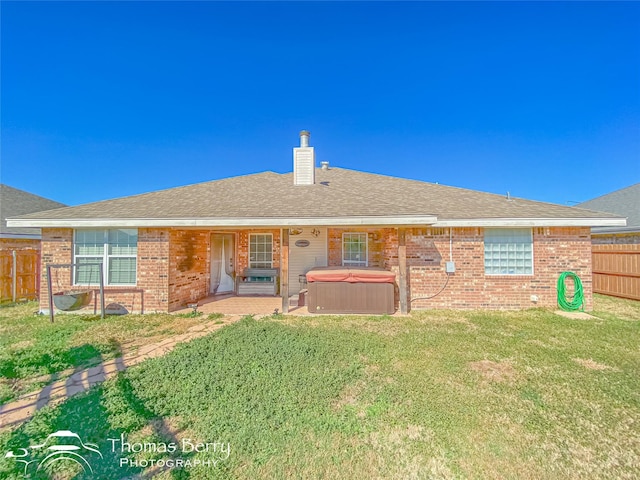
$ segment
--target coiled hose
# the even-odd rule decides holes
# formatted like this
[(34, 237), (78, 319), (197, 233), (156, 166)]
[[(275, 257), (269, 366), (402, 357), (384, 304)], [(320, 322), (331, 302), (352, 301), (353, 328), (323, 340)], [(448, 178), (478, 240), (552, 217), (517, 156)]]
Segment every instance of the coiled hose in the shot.
[[(558, 279), (557, 286), (557, 299), (558, 305), (562, 310), (571, 311), (583, 310), (584, 306), (584, 296), (582, 283), (579, 277), (573, 272), (568, 271), (561, 273)], [(574, 293), (572, 299), (567, 299), (566, 292), (565, 279), (568, 277), (572, 278), (574, 283)]]

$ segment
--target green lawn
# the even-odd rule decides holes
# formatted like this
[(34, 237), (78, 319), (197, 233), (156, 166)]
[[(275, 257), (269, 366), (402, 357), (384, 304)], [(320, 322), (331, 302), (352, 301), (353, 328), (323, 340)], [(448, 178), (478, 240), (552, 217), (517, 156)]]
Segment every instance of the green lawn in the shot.
[[(90, 458), (94, 473), (75, 473), (70, 462), (56, 462), (56, 478), (261, 479), (301, 478), (360, 479), (454, 479), (638, 479), (640, 463), (640, 303), (599, 297), (595, 298), (595, 319), (573, 320), (539, 309), (517, 312), (420, 312), (407, 317), (272, 317), (256, 320), (250, 317), (180, 347), (164, 357), (147, 361), (56, 408), (45, 408), (20, 429), (0, 434), (0, 453), (44, 441), (50, 432), (71, 429), (85, 441), (97, 444), (104, 458)], [(167, 469), (148, 465), (154, 462), (219, 461), (214, 465)], [(24, 478), (12, 458), (0, 460), (0, 478)], [(190, 451), (197, 442), (210, 443), (208, 453)], [(122, 452), (121, 440), (146, 451)], [(174, 452), (149, 452), (149, 448), (177, 445)], [(138, 461), (138, 466), (120, 465), (120, 461)], [(217, 448), (229, 444), (229, 455)]]
[(68, 376), (76, 369), (83, 369), (119, 355), (123, 348), (134, 348), (148, 341), (184, 332), (188, 328), (203, 320), (186, 315), (178, 317), (170, 315), (143, 315), (109, 316), (102, 320), (99, 316), (71, 314), (57, 315), (53, 324), (47, 316), (37, 315), (38, 305), (36, 301), (17, 305), (0, 307), (0, 404), (10, 401), (23, 393), (27, 393), (54, 380)]

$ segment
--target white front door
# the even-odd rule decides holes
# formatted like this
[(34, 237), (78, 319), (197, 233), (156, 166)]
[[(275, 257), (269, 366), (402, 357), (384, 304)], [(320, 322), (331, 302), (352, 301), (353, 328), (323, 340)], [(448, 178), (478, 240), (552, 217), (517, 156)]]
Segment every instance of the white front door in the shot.
[(234, 273), (234, 259), (235, 247), (234, 234), (212, 234), (211, 239), (211, 281), (210, 292), (218, 294), (223, 293), (235, 292)]
[(289, 291), (290, 295), (294, 295), (298, 293), (302, 287), (299, 276), (305, 274), (311, 269), (317, 266), (328, 266), (327, 249), (327, 228), (315, 227), (302, 227), (300, 228), (291, 228), (289, 239)]

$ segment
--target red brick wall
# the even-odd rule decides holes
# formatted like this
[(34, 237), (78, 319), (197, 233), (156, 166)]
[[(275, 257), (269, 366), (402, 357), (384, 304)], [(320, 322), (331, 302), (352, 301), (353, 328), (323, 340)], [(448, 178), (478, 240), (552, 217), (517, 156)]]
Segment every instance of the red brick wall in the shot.
[[(556, 282), (560, 273), (567, 270), (577, 272), (583, 283), (587, 310), (592, 308), (591, 241), (589, 228), (533, 228), (534, 276), (492, 276), (484, 274), (484, 230), (480, 228), (453, 228), (452, 256), (457, 271), (449, 277), (447, 287), (434, 298), (421, 300), (416, 298), (431, 296), (441, 290), (448, 278), (443, 269), (449, 258), (449, 230), (441, 228), (416, 228), (407, 230), (408, 292), (412, 308), (465, 308), (516, 309), (537, 306), (556, 307)], [(138, 229), (137, 288), (144, 290), (145, 311), (171, 311), (209, 295), (210, 249), (210, 231), (198, 230), (142, 229)], [(329, 265), (336, 266), (342, 264), (342, 232), (367, 231), (369, 246), (369, 265), (383, 267), (398, 272), (397, 232), (395, 228), (370, 229), (360, 228), (328, 228)], [(48, 309), (45, 271), (46, 263), (72, 263), (73, 229), (42, 229), (42, 257), (41, 308)], [(256, 229), (239, 231), (236, 236), (236, 271), (241, 272), (248, 264), (249, 233), (273, 233), (274, 267), (280, 268), (280, 229)], [(107, 293), (117, 287), (107, 287), (106, 303), (119, 302), (130, 311), (140, 311), (140, 295), (133, 293)], [(70, 285), (70, 269), (57, 269), (52, 276), (54, 289), (68, 289)], [(539, 297), (537, 303), (531, 300), (532, 295)]]
[[(168, 311), (169, 257), (169, 232), (165, 229), (148, 229), (140, 228), (138, 232), (137, 284), (130, 289), (144, 289), (144, 312), (159, 311)], [(45, 228), (42, 232), (42, 267), (40, 295), (40, 308), (45, 310), (49, 309), (46, 275), (46, 265), (50, 263), (59, 264), (69, 264), (73, 262), (73, 230)], [(118, 292), (128, 287), (113, 287), (105, 286), (105, 306), (113, 302), (121, 304), (131, 312), (140, 312), (142, 300), (139, 293), (133, 291), (125, 292)], [(52, 270), (52, 287), (54, 291), (67, 290), (72, 289), (71, 280), (71, 270), (67, 268), (57, 268)], [(99, 285), (91, 285), (91, 289), (98, 289)]]
[[(342, 233), (349, 233), (366, 232), (368, 237), (368, 266), (386, 268), (386, 250), (389, 245), (389, 236), (395, 233), (396, 229), (354, 228), (328, 228), (328, 266), (342, 266)], [(397, 258), (397, 243), (395, 249)]]
[[(140, 228), (138, 234), (137, 277), (137, 283), (136, 287), (144, 290), (145, 312), (165, 312), (169, 311), (170, 234), (168, 229)], [(125, 294), (118, 297), (123, 299), (128, 298), (133, 298), (133, 294)]]
[(196, 230), (171, 230), (170, 234), (169, 289), (169, 311), (185, 307), (189, 303), (194, 302), (208, 295), (210, 288), (210, 244), (211, 232)]
[[(572, 228), (533, 228), (534, 253), (534, 276), (493, 276), (484, 274), (484, 230), (480, 228), (454, 228), (452, 232), (452, 257), (457, 271), (450, 276), (446, 288), (434, 298), (417, 301), (417, 297), (429, 297), (439, 292), (447, 280), (444, 263), (449, 260), (449, 229), (433, 228), (408, 229), (406, 238), (408, 273), (408, 293), (412, 308), (462, 308), (517, 309), (537, 306), (556, 307), (556, 282), (561, 272), (568, 270), (576, 272), (583, 282), (587, 310), (592, 308), (591, 248), (590, 231), (588, 227)], [(329, 265), (340, 265), (342, 252), (341, 235), (343, 231), (369, 231), (369, 238), (371, 266), (382, 266), (398, 273), (397, 233), (395, 229), (368, 230), (364, 229), (329, 229)], [(537, 303), (531, 300), (532, 295), (539, 297)]]
[[(48, 229), (42, 228), (41, 253), (41, 270), (40, 293), (40, 309), (49, 310), (48, 289), (46, 271), (47, 264), (68, 264), (72, 263), (73, 257), (72, 253), (73, 229)], [(52, 269), (52, 288), (54, 292), (69, 289), (71, 284), (71, 271), (67, 268)]]
[[(137, 284), (129, 290), (142, 289), (144, 293), (144, 312), (160, 311), (165, 312), (183, 308), (187, 303), (194, 302), (207, 296), (210, 289), (210, 246), (211, 230), (182, 230), (139, 228), (138, 233)], [(42, 271), (43, 287), (40, 295), (41, 309), (48, 309), (48, 293), (46, 289), (46, 263), (73, 263), (73, 229), (43, 229), (43, 266)], [(273, 237), (273, 250), (274, 268), (280, 268), (280, 229), (256, 229), (239, 231), (236, 236), (237, 246), (236, 270), (241, 271), (248, 266), (248, 246), (250, 233), (271, 233)], [(105, 287), (105, 304), (119, 303), (132, 312), (139, 312), (141, 307), (140, 294), (134, 291), (120, 292), (127, 287)], [(72, 289), (70, 269), (55, 269), (52, 275), (54, 291)], [(91, 287), (98, 289), (97, 285)]]

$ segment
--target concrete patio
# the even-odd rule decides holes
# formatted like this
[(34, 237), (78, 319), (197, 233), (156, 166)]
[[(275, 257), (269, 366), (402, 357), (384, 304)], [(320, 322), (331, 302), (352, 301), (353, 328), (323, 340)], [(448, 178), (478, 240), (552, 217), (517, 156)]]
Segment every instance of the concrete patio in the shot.
[[(247, 296), (225, 295), (213, 295), (197, 302), (198, 304), (198, 311), (205, 314), (218, 313), (229, 315), (270, 315), (275, 313), (277, 308), (278, 313), (282, 313), (282, 298), (271, 296)], [(289, 314), (296, 315), (309, 315), (307, 307), (298, 307), (297, 302), (298, 296), (290, 298)], [(188, 307), (171, 313), (189, 313), (194, 310)]]

